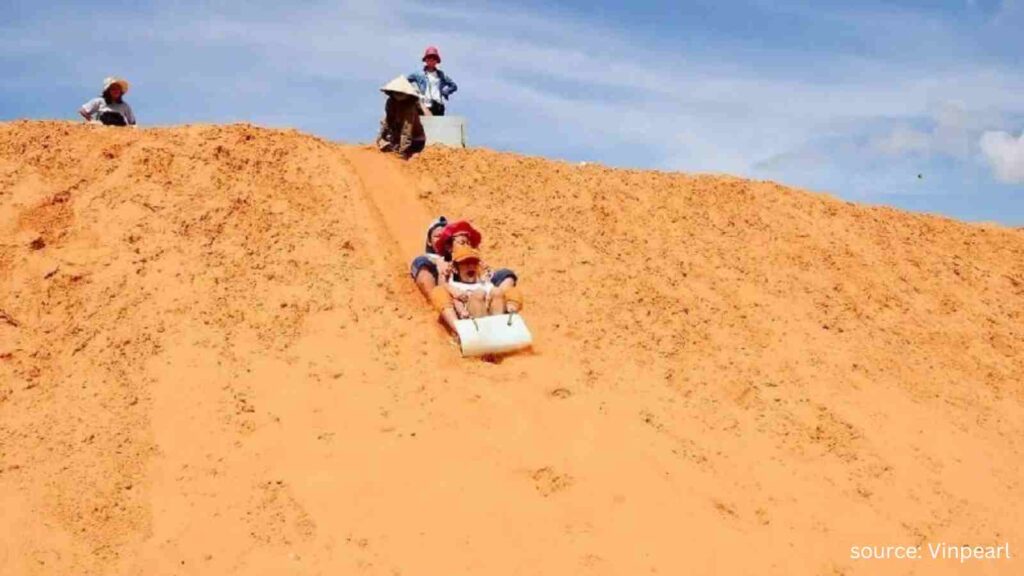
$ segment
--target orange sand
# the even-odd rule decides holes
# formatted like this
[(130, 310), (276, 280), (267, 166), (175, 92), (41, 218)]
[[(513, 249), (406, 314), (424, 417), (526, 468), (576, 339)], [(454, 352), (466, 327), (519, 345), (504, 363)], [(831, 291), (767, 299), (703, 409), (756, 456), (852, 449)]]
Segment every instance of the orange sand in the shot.
[[(1021, 559), (962, 565), (955, 561), (851, 561), (852, 545), (1002, 544), (1024, 555), (1024, 231), (860, 206), (763, 182), (577, 166), (480, 150), (433, 149), (410, 163), (292, 132), (240, 126), (118, 130), (50, 122), (0, 123), (0, 575), (361, 574), (374, 575), (639, 574), (1020, 574)], [(462, 360), (407, 277), (407, 266), (432, 215), (469, 218), (484, 231), (484, 257), (521, 273), (536, 351), (494, 363)]]

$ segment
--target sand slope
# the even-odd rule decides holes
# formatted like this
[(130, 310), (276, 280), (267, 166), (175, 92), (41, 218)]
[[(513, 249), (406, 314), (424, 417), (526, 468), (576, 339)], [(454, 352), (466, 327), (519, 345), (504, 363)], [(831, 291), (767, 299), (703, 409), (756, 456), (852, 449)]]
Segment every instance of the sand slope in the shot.
[[(1009, 543), (1024, 552), (1024, 328), (1024, 232), (855, 205), (763, 182), (586, 167), (484, 151), (432, 150), (410, 163), (292, 132), (237, 126), (122, 131), (56, 122), (0, 124), (0, 511), (0, 574), (1017, 574), (1022, 563), (852, 563), (851, 544)], [(494, 363), (462, 361), (407, 278), (427, 220), (438, 213), (472, 219), (485, 232), (484, 255), (493, 264), (515, 267), (523, 279), (537, 351)]]

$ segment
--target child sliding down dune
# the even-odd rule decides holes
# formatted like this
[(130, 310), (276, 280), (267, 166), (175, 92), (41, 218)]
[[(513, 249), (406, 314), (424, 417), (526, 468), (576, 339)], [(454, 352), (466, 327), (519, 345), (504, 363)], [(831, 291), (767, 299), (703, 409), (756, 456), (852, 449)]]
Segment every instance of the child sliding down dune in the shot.
[(476, 318), (519, 311), (522, 307), (522, 298), (517, 288), (511, 287), (504, 289), (496, 286), (485, 277), (478, 250), (467, 244), (455, 243), (451, 255), (451, 267), (443, 270), (438, 279), (439, 283), (430, 293), (431, 301), (453, 333), (457, 332), (456, 323), (459, 319)]
[(441, 279), (441, 284), (451, 296), (456, 314), (460, 319), (477, 318), (493, 314), (501, 314), (505, 312), (505, 297), (490, 281), (483, 279), (479, 251), (467, 245), (458, 245), (453, 249), (451, 273)]

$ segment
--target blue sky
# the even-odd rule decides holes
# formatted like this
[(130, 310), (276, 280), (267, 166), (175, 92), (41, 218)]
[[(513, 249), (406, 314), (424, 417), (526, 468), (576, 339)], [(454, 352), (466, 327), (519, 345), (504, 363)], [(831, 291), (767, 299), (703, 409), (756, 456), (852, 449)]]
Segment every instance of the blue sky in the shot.
[(1024, 68), (1019, 31), (1024, 30), (1024, 0), (807, 2), (789, 0), (605, 1), (448, 2), (420, 0), (352, 0), (294, 3), (224, 0), (143, 3), (111, 0), (88, 2), (4, 0), (0, 30), (0, 118), (73, 118), (77, 107), (96, 92), (103, 77), (116, 73), (134, 82), (129, 99), (142, 124), (246, 121), (268, 126), (293, 127), (342, 141), (370, 141), (384, 105), (377, 87), (399, 73), (413, 71), (426, 44), (439, 45), (446, 69), (461, 87), (451, 102), (451, 112), (468, 117), (471, 144), (574, 161), (594, 161), (616, 166), (738, 174), (832, 193), (847, 199), (1024, 226)]

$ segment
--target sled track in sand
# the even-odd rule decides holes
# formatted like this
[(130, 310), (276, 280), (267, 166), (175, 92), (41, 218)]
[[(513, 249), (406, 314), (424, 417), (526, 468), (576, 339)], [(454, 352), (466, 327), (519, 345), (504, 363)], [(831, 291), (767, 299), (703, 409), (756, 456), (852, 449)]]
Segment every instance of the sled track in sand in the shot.
[[(242, 126), (199, 126), (121, 131), (54, 122), (0, 123), (0, 532), (0, 574), (638, 574), (642, 573), (875, 574), (888, 568), (848, 560), (851, 544), (1024, 541), (1021, 456), (1024, 451), (1024, 232), (852, 204), (766, 182), (578, 166), (481, 150), (431, 149), (411, 163), (297, 133)], [(521, 272), (537, 352), (490, 363), (462, 361), (411, 282), (406, 268), (435, 215), (469, 218), (485, 232), (484, 257)], [(960, 564), (924, 562), (891, 566), (906, 574), (956, 574)], [(978, 573), (1017, 574), (1017, 561), (983, 566)]]

